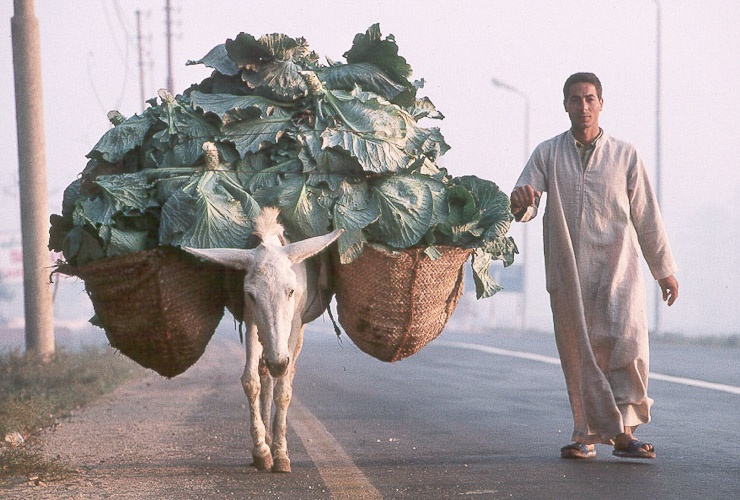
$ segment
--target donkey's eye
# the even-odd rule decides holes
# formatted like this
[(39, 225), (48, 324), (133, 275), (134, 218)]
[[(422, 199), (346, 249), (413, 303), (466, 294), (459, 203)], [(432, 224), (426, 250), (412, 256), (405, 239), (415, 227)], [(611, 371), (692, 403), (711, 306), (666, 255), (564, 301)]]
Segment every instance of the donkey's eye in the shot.
[(290, 289), (288, 292), (288, 296), (289, 298), (293, 297), (294, 293), (294, 289)]
[(252, 302), (256, 302), (256, 300), (254, 294), (251, 292), (246, 292), (246, 295), (248, 299)]

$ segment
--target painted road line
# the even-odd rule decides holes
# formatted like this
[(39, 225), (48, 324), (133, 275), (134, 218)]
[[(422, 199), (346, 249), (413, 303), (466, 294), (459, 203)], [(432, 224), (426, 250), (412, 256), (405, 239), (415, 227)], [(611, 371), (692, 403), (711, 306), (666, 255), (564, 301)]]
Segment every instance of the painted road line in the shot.
[(659, 380), (707, 389), (714, 390), (736, 394), (740, 394), (740, 387), (716, 383), (694, 379), (678, 377), (651, 372), (649, 377), (655, 380)]
[(437, 340), (433, 345), (438, 345), (465, 349), (470, 350), (474, 350), (487, 353), (525, 359), (557, 365), (560, 365), (560, 361), (558, 358), (519, 351), (514, 351), (478, 344), (453, 341)]
[[(477, 351), (492, 354), (513, 357), (546, 363), (556, 365), (560, 365), (560, 360), (555, 357), (541, 355), (525, 352), (507, 350), (479, 344), (451, 341), (437, 339), (432, 345), (436, 345)], [(651, 372), (650, 377), (655, 380), (658, 380), (690, 386), (735, 394), (740, 394), (740, 387), (681, 377), (678, 377)]]
[(333, 498), (350, 498), (355, 499), (382, 500), (383, 497), (351, 459), (319, 420), (294, 397), (290, 405), (291, 416), (289, 423), (301, 440)]

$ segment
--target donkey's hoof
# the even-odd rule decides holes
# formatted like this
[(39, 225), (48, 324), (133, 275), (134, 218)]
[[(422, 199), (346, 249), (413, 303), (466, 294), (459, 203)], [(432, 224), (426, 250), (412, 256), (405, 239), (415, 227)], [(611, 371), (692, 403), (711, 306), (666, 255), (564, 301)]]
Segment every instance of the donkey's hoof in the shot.
[(275, 457), (274, 460), (271, 471), (277, 473), (290, 473), (291, 469), (290, 460), (286, 457)]
[(270, 453), (264, 454), (253, 454), (253, 461), (252, 466), (261, 471), (270, 471), (273, 467), (273, 459)]

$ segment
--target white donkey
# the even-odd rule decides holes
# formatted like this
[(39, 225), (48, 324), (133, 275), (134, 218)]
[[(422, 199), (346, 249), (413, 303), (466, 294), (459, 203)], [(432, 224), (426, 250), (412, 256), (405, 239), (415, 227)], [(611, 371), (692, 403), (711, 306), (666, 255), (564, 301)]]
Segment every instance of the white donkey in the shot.
[[(283, 227), (277, 220), (279, 210), (266, 206), (256, 219), (254, 233), (261, 242), (256, 248), (246, 250), (236, 249), (203, 249), (185, 248), (188, 252), (232, 269), (245, 272), (243, 287), (245, 300), (243, 317), (246, 328), (246, 364), (241, 380), (250, 408), (250, 430), (253, 441), (253, 465), (260, 470), (271, 470), (275, 472), (287, 472), (291, 470), (286, 439), (286, 423), (287, 411), (292, 395), (292, 383), (298, 358), (302, 345), (305, 325), (320, 316), (327, 306), (326, 299), (322, 300), (318, 273), (315, 266), (307, 266), (306, 259), (318, 254), (338, 238), (342, 231), (337, 230), (329, 234), (291, 243), (285, 241)], [(271, 424), (271, 400), (275, 402), (275, 414)]]

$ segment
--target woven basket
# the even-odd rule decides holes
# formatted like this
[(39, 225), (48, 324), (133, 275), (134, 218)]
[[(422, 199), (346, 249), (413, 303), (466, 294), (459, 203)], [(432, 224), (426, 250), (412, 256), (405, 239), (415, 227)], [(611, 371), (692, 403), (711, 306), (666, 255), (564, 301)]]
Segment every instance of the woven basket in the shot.
[(83, 266), (60, 265), (57, 271), (82, 278), (95, 310), (98, 325), (104, 329), (111, 346), (143, 366), (149, 368), (166, 377), (173, 377), (184, 372), (200, 358), (223, 316), (226, 299), (223, 283), (223, 270), (213, 265), (202, 264), (178, 249), (161, 247), (156, 249), (99, 260)]
[(408, 249), (401, 251), (391, 252), (366, 244), (360, 257), (345, 265), (339, 264), (335, 255), (335, 279), (337, 310), (339, 322), (353, 342), (364, 352), (382, 361), (393, 362), (414, 354), (440, 334), (457, 305), (463, 290), (463, 266), (472, 250), (455, 247), (438, 247), (443, 256), (435, 260), (430, 259), (421, 249)]

